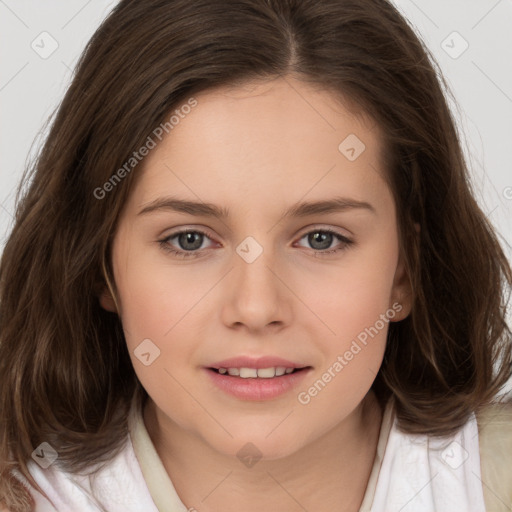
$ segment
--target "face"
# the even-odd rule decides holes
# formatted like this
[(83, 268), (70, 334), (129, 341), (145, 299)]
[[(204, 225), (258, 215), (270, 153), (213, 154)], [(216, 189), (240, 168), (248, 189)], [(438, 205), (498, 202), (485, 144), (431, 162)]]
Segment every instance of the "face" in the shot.
[[(135, 371), (162, 419), (178, 431), (187, 432), (221, 453), (233, 455), (249, 440), (269, 459), (292, 454), (343, 422), (362, 403), (381, 365), (389, 322), (402, 320), (410, 311), (408, 282), (399, 252), (395, 205), (379, 158), (382, 150), (379, 128), (369, 119), (354, 114), (331, 93), (288, 77), (231, 88), (221, 88), (196, 95), (196, 104), (147, 155), (141, 173), (121, 216), (111, 252), (118, 297), (117, 308), (107, 293), (101, 296), (102, 307), (119, 313)], [(271, 379), (223, 375), (211, 369), (229, 358), (244, 357), (254, 360), (265, 356), (285, 359), (284, 367), (305, 368)], [(217, 206), (226, 216), (211, 216), (205, 204)], [(202, 209), (172, 203), (170, 199), (199, 203)], [(336, 209), (321, 207), (323, 201), (338, 201)], [(263, 361), (263, 367), (279, 367), (271, 361)], [(233, 366), (250, 368), (251, 361)]]

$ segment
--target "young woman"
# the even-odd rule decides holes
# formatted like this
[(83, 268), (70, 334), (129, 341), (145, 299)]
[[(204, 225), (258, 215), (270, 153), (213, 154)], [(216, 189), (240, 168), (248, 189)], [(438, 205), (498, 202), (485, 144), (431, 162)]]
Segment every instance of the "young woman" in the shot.
[(0, 275), (0, 502), (10, 511), (260, 511), (429, 512), (507, 510), (510, 498), (511, 404), (495, 402), (511, 372), (511, 332), (505, 321), (506, 292), (512, 281), (512, 272), (493, 230), (475, 200), (453, 120), (444, 97), (445, 84), (426, 48), (392, 5), (384, 0), (240, 0), (232, 1), (122, 0), (90, 40), (17, 205), (16, 221), (2, 256)]

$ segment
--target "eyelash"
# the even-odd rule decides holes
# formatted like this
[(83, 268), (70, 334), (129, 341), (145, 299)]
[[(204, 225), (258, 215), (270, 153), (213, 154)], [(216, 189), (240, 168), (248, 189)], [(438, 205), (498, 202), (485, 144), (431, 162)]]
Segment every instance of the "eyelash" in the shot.
[[(191, 251), (184, 251), (171, 248), (168, 242), (182, 234), (189, 233), (201, 234), (211, 239), (212, 237), (207, 233), (199, 229), (186, 229), (174, 233), (162, 239), (158, 240), (160, 247), (166, 252), (182, 259), (200, 257), (199, 250)], [(299, 240), (312, 233), (325, 233), (334, 235), (343, 245), (337, 249), (321, 250), (311, 249), (316, 252), (315, 257), (329, 255), (343, 251), (351, 247), (354, 243), (353, 241), (333, 230), (329, 229), (318, 229), (318, 228), (307, 232), (302, 235)]]

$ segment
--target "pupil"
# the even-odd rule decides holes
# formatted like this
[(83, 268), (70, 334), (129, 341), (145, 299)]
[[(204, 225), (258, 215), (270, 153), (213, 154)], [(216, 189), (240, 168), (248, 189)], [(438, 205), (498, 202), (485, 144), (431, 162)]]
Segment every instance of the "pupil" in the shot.
[[(324, 232), (316, 232), (309, 236), (310, 240), (309, 241), (313, 248), (320, 249), (326, 249), (330, 247), (332, 240), (332, 234)], [(320, 247), (314, 245), (320, 240)]]
[[(184, 233), (179, 236), (179, 242), (181, 247), (185, 250), (192, 250), (200, 248), (202, 244), (201, 236), (203, 236), (199, 233), (187, 232), (189, 233)], [(192, 242), (192, 247), (186, 245), (190, 242)], [(197, 238), (194, 244), (194, 238)]]

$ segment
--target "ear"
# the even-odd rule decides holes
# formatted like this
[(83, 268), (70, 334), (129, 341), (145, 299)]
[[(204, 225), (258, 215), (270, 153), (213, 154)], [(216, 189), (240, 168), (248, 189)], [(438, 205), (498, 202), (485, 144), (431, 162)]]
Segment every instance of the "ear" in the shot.
[[(410, 277), (407, 272), (402, 251), (399, 257), (392, 288), (390, 305), (397, 313), (392, 321), (400, 321), (406, 318), (410, 314), (412, 307), (413, 295)], [(416, 232), (419, 233), (420, 229), (419, 224), (415, 223)]]
[(99, 301), (102, 308), (106, 310), (111, 312), (118, 313), (117, 307), (111, 293), (108, 288), (109, 287), (104, 286), (102, 290), (100, 291), (99, 296)]

